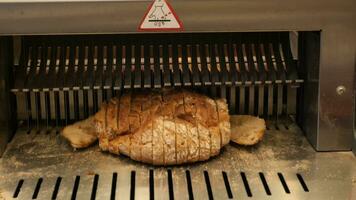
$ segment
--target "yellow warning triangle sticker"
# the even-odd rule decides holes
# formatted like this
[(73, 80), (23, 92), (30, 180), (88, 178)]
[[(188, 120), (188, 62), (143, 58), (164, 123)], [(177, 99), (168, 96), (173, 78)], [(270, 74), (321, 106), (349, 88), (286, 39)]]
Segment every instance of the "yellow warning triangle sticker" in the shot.
[(154, 0), (154, 2), (150, 5), (141, 22), (138, 28), (139, 31), (156, 31), (177, 30), (175, 31), (183, 30), (183, 26), (181, 22), (171, 6), (166, 0)]

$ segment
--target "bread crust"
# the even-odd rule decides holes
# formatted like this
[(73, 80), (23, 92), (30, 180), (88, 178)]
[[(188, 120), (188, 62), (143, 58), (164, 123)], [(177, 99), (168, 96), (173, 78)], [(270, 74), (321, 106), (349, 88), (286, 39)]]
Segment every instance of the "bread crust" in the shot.
[(144, 129), (140, 131), (144, 131), (141, 136), (141, 146), (142, 144), (141, 151), (141, 158), (143, 162), (152, 164), (153, 162), (153, 143), (152, 145), (153, 124), (151, 118), (154, 114), (154, 112), (150, 109), (152, 105), (152, 94), (149, 94), (148, 97), (147, 101), (143, 102), (141, 109), (142, 109), (141, 118), (141, 128), (139, 129)]
[(252, 145), (256, 144), (263, 139), (264, 134), (266, 129), (266, 125), (264, 120), (257, 117), (246, 115), (237, 115), (235, 116), (231, 116), (231, 141), (241, 145)]
[(119, 131), (117, 131), (121, 134), (125, 134), (129, 132), (129, 117), (131, 100), (131, 94), (128, 94), (121, 96), (120, 100), (119, 115)]
[(177, 163), (176, 156), (176, 139), (175, 122), (170, 119), (166, 117), (167, 118), (164, 118), (163, 138), (164, 142), (164, 157), (165, 165), (172, 165)]
[(207, 114), (210, 118), (211, 122), (208, 127), (210, 135), (210, 157), (218, 155), (220, 151), (221, 141), (221, 136), (220, 131), (218, 125), (219, 122), (218, 115), (215, 103), (213, 99), (207, 98), (206, 97), (206, 101), (213, 109), (208, 113)]
[(186, 125), (183, 121), (178, 118), (175, 118), (174, 121), (175, 125), (176, 139), (176, 164), (180, 164), (190, 162), (189, 158), (188, 149), (189, 142), (188, 137), (189, 137), (188, 134), (189, 132)]
[(153, 140), (152, 142), (153, 126), (152, 128), (153, 123), (150, 121), (149, 123), (145, 123), (147, 124), (138, 131), (143, 131), (142, 135), (141, 136), (141, 146), (142, 144), (141, 153), (141, 160), (146, 163), (153, 164)]
[(187, 148), (187, 158), (186, 162), (190, 163), (195, 162), (199, 160), (200, 150), (199, 134), (197, 125), (194, 116), (196, 113), (196, 106), (194, 106), (193, 100), (187, 92), (184, 92), (183, 95), (184, 115), (182, 116), (178, 116), (179, 118), (184, 120), (185, 124), (182, 123), (184, 127), (187, 134), (185, 138), (186, 138)]
[(119, 102), (119, 99), (115, 97), (108, 101), (107, 107), (106, 118), (106, 125), (107, 123), (106, 132), (107, 136), (109, 140), (113, 139), (114, 138), (118, 135), (117, 132), (118, 132), (117, 125), (117, 115), (118, 111), (117, 110)]
[(106, 102), (103, 102), (100, 109), (94, 116), (94, 120), (96, 129), (97, 129), (99, 142), (99, 146), (103, 151), (107, 151), (109, 142), (109, 140), (107, 136), (107, 108), (108, 106)]
[(215, 101), (218, 113), (219, 123), (219, 127), (221, 135), (221, 147), (222, 147), (229, 143), (231, 135), (230, 116), (229, 118), (227, 103), (226, 104), (226, 99), (217, 99)]
[(67, 126), (61, 131), (61, 135), (70, 142), (71, 146), (75, 148), (85, 148), (89, 146), (95, 142), (98, 139), (97, 136), (96, 130), (94, 126), (94, 117), (93, 117), (88, 118), (88, 119), (74, 123), (74, 124)]
[(118, 154), (118, 155), (121, 154), (131, 157), (130, 154), (130, 135), (126, 135), (121, 135), (117, 137), (109, 142), (109, 148), (108, 148), (111, 153)]
[(165, 161), (164, 160), (165, 156), (164, 155), (164, 142), (163, 138), (164, 120), (162, 116), (158, 116), (160, 117), (155, 117), (155, 119), (153, 121), (153, 136), (152, 140), (153, 148), (153, 164), (156, 165), (164, 165)]
[(139, 96), (135, 94), (131, 96), (131, 104), (129, 118), (129, 129), (130, 133), (136, 133), (134, 134), (130, 134), (130, 157), (134, 160), (140, 161), (141, 159), (141, 137), (142, 131), (138, 131), (141, 126), (140, 122), (141, 102)]
[(206, 160), (210, 158), (210, 146), (211, 140), (209, 130), (204, 126), (199, 123), (197, 123), (197, 127), (199, 136), (199, 160), (201, 161)]

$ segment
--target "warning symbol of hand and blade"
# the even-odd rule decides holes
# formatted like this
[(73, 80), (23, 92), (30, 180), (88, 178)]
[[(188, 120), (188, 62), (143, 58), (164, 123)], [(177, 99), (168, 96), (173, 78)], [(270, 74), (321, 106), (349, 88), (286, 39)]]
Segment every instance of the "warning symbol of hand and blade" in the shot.
[(182, 24), (178, 17), (169, 3), (165, 0), (153, 0), (155, 1), (151, 4), (143, 18), (138, 29), (142, 31), (154, 31), (175, 30), (182, 30), (183, 28)]

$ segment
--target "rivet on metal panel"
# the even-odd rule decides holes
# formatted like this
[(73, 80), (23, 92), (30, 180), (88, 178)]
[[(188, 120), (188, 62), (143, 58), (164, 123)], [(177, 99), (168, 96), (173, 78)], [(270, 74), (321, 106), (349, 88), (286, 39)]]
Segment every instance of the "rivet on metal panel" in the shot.
[(336, 91), (338, 95), (343, 95), (346, 91), (346, 87), (342, 85), (338, 85), (340, 86), (337, 86)]

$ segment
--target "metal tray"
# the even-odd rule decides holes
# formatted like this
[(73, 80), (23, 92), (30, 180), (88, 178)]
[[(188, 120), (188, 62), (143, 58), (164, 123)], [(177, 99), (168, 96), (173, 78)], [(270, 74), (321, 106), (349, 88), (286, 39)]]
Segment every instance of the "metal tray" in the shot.
[(310, 145), (297, 125), (289, 121), (279, 121), (278, 124), (272, 121), (268, 121), (268, 129), (262, 143), (252, 147), (245, 147), (231, 144), (224, 148), (220, 155), (208, 161), (195, 164), (171, 167), (154, 167), (136, 162), (124, 157), (101, 152), (97, 145), (84, 150), (75, 151), (53, 130), (33, 131), (28, 133), (24, 130), (18, 130), (0, 161), (0, 199), (11, 199), (15, 196), (19, 199), (182, 199), (317, 199), (356, 199), (356, 160), (351, 152), (315, 152)]

